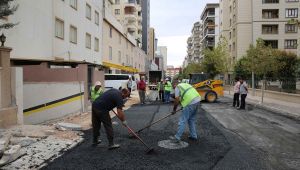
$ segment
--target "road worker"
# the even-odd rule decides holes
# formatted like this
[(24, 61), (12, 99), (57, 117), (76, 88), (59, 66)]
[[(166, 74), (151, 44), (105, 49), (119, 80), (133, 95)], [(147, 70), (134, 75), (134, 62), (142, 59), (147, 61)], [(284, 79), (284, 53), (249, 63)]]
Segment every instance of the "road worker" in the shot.
[(170, 136), (171, 141), (175, 143), (179, 143), (181, 139), (181, 137), (184, 132), (186, 123), (188, 123), (189, 127), (189, 133), (190, 131), (189, 138), (191, 140), (197, 140), (198, 138), (195, 125), (196, 120), (196, 116), (201, 99), (201, 97), (197, 91), (190, 84), (184, 83), (178, 83), (180, 82), (174, 80), (173, 85), (175, 88), (175, 99), (173, 109), (173, 114), (175, 114), (178, 106), (180, 102), (182, 108), (182, 112), (180, 117), (179, 120), (177, 133), (173, 136)]

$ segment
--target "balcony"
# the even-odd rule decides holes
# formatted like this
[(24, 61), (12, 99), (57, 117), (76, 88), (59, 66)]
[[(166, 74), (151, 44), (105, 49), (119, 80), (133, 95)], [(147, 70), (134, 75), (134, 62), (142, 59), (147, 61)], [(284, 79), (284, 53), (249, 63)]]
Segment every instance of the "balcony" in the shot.
[(137, 28), (133, 25), (127, 25), (127, 29), (130, 34), (131, 34), (137, 31)]
[(125, 18), (128, 22), (128, 23), (132, 22), (136, 22), (137, 20), (137, 18), (135, 14), (133, 14), (127, 13), (129, 14), (125, 14)]
[(278, 19), (279, 17), (279, 9), (263, 9), (262, 12), (262, 18), (265, 19)]
[(128, 0), (127, 4), (126, 2), (125, 4), (125, 8), (128, 7), (132, 7), (136, 8), (137, 6), (137, 4), (135, 0)]

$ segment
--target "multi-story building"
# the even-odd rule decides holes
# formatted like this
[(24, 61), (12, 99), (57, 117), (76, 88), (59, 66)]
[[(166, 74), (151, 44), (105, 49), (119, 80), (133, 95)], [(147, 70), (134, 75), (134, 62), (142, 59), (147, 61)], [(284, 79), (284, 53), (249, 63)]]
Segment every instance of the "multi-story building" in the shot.
[(201, 44), (201, 50), (208, 48), (212, 49), (218, 43), (219, 39), (219, 4), (217, 3), (208, 3), (210, 4), (206, 4), (206, 6), (203, 11), (201, 15), (202, 25), (202, 29), (200, 30), (202, 35)]
[(112, 4), (114, 14), (117, 19), (124, 27), (127, 33), (134, 37), (134, 38), (139, 46), (142, 42), (142, 19), (143, 21), (142, 14), (142, 5), (140, 0), (115, 0)]
[(226, 37), (229, 43), (229, 49), (234, 62), (235, 61), (245, 55), (250, 44), (255, 44), (258, 38), (262, 38), (267, 45), (271, 45), (273, 48), (280, 49), (292, 52), (298, 55), (300, 54), (300, 47), (297, 45), (300, 37), (300, 33), (296, 24), (290, 24), (287, 22), (291, 19), (300, 19), (299, 12), (299, 0), (262, 0), (258, 1), (240, 0), (222, 0), (220, 3), (220, 15), (223, 15), (220, 21), (222, 36)]
[(110, 8), (113, 6), (113, 2), (106, 0), (105, 2), (103, 24), (103, 43), (103, 52), (102, 50), (103, 56), (103, 65), (106, 66), (105, 73), (113, 73), (117, 74), (122, 73), (137, 73), (145, 71), (145, 58), (147, 57), (144, 51), (140, 49), (136, 43), (134, 38), (131, 34), (127, 34), (126, 30), (123, 26), (117, 19), (112, 12), (112, 9), (117, 10), (114, 8)]
[(150, 40), (149, 37), (150, 20), (150, 0), (141, 0), (142, 6), (142, 49), (148, 54), (150, 46), (149, 45)]
[(24, 122), (19, 122), (28, 124), (33, 123), (39, 123), (51, 119), (63, 116), (70, 113), (80, 112), (85, 110), (90, 102), (88, 100), (90, 88), (96, 80), (102, 81), (103, 85), (104, 73), (102, 70), (102, 21), (102, 0), (70, 0), (66, 1), (58, 0), (44, 0), (42, 1), (30, 0), (25, 1), (17, 1), (19, 8), (14, 14), (8, 17), (8, 22), (20, 23), (13, 28), (4, 32), (7, 38), (6, 46), (13, 48), (10, 56), (11, 60), (11, 64), (16, 70), (14, 76), (20, 78), (15, 82), (19, 82), (18, 89), (22, 92), (16, 93), (14, 97), (18, 106), (18, 115), (24, 115)]
[(173, 66), (167, 66), (167, 69), (166, 76), (169, 77), (173, 78), (174, 76), (179, 74), (181, 70), (181, 68), (179, 67), (177, 68)]
[(160, 56), (162, 60), (161, 69), (165, 71), (167, 70), (167, 53), (168, 49), (167, 51), (167, 46), (158, 46), (157, 50), (157, 54)]
[(191, 41), (192, 46), (191, 47), (191, 61), (194, 62), (200, 62), (201, 60), (201, 37), (202, 39), (201, 30), (202, 29), (201, 24), (200, 22), (196, 22), (196, 24), (195, 22), (193, 28), (191, 32), (192, 32)]

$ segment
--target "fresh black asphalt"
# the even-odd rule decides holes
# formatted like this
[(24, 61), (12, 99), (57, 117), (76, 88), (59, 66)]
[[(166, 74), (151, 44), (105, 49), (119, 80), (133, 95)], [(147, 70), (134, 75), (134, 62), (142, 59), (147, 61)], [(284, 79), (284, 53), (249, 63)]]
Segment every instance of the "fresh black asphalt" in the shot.
[[(157, 146), (158, 141), (165, 140), (171, 135), (175, 134), (177, 128), (177, 124), (180, 112), (163, 121), (140, 133), (141, 138), (149, 145), (154, 147), (155, 152), (149, 155), (145, 154), (146, 147), (136, 139), (129, 139), (128, 130), (124, 128), (121, 124), (114, 125), (115, 139), (115, 143), (121, 144), (121, 148), (114, 150), (108, 150), (106, 136), (102, 126), (101, 133), (102, 144), (97, 147), (91, 147), (91, 141), (92, 131), (90, 130), (84, 132), (85, 141), (77, 147), (65, 153), (60, 157), (56, 159), (43, 169), (190, 169), (259, 169), (270, 169), (264, 158), (264, 154), (252, 148), (236, 135), (226, 130), (215, 120), (207, 113), (203, 109), (199, 109), (199, 113), (197, 116), (197, 128), (200, 139), (196, 142), (188, 141), (188, 129), (182, 139), (190, 144), (187, 148), (176, 150), (170, 150)], [(166, 115), (172, 108), (172, 104), (154, 104), (150, 105), (135, 105), (126, 111), (126, 116), (129, 126), (136, 130), (140, 129), (145, 126), (150, 122)], [(115, 117), (113, 121), (120, 122)]]

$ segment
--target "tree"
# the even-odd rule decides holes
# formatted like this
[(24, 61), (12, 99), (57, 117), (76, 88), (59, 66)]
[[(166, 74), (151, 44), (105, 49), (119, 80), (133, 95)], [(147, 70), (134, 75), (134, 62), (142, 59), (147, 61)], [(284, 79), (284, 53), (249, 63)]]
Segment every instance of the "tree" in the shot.
[(189, 74), (195, 73), (199, 73), (203, 72), (203, 71), (202, 67), (200, 63), (192, 62), (194, 63), (189, 63), (187, 67), (183, 69), (182, 74), (183, 75), (179, 75), (179, 77), (187, 79), (188, 77), (189, 79)]
[(7, 17), (10, 15), (15, 14), (13, 13), (17, 10), (18, 6), (19, 5), (11, 5), (11, 2), (15, 1), (13, 0), (1, 0), (0, 3), (0, 30), (5, 29), (9, 29), (15, 26), (16, 25), (18, 24), (16, 23), (11, 23), (7, 22)]
[(217, 75), (221, 73), (228, 73), (231, 69), (232, 65), (231, 67), (230, 55), (228, 52), (228, 44), (226, 39), (225, 38), (221, 38), (218, 44), (215, 48), (211, 49), (208, 48), (204, 50), (203, 55), (204, 53), (204, 59), (202, 63), (201, 64), (204, 71), (204, 72), (208, 74), (209, 78), (213, 78), (212, 79)]

